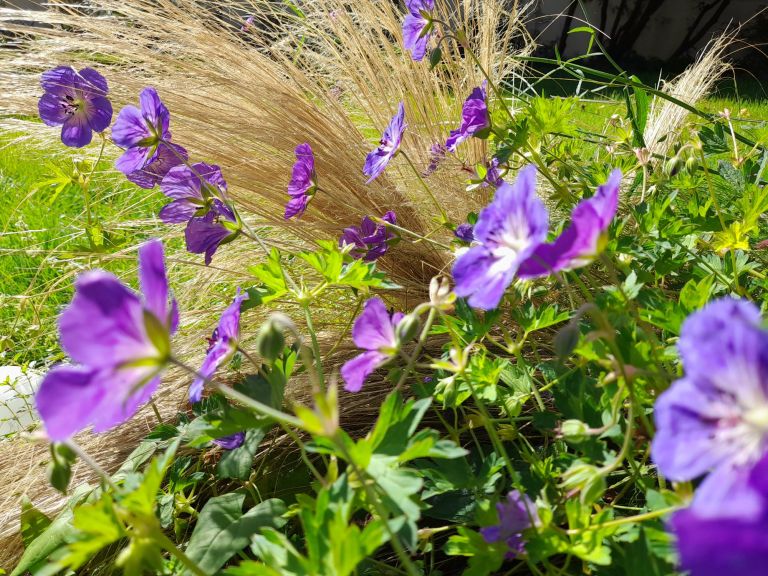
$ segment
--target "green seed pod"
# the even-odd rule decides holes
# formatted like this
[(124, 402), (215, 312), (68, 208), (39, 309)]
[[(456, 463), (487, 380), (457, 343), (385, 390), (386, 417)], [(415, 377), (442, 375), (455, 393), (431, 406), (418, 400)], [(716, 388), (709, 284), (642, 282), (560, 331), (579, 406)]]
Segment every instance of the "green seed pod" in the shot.
[(570, 419), (562, 422), (559, 429), (560, 434), (567, 442), (575, 444), (581, 443), (585, 441), (589, 438), (589, 428), (587, 424), (577, 419)]
[(283, 351), (285, 344), (285, 339), (280, 324), (272, 318), (270, 318), (261, 326), (256, 342), (257, 351), (261, 357), (270, 362), (274, 362)]
[(407, 342), (416, 337), (420, 328), (420, 322), (418, 316), (412, 314), (408, 314), (399, 323), (396, 328), (396, 334), (399, 342)]

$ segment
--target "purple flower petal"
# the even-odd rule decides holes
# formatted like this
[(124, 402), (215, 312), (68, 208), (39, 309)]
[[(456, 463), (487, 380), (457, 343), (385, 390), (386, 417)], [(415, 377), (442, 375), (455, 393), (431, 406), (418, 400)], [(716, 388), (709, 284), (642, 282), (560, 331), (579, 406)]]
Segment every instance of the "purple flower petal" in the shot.
[(380, 298), (374, 297), (366, 301), (362, 312), (355, 321), (352, 330), (352, 338), (357, 347), (368, 350), (378, 350), (382, 348), (393, 348), (397, 346), (394, 326), (384, 303)]
[(136, 147), (127, 149), (115, 162), (115, 167), (124, 174), (130, 174), (142, 169), (154, 159), (154, 153), (151, 148)]
[(392, 119), (383, 134), (379, 146), (367, 155), (363, 171), (365, 175), (369, 176), (368, 184), (381, 174), (398, 150), (401, 143), (403, 134), (406, 127), (404, 119), (404, 105), (401, 101), (398, 107), (398, 111)]
[(765, 515), (758, 520), (747, 520), (723, 518), (708, 519), (699, 517), (693, 509), (676, 512), (671, 521), (671, 527), (676, 536), (681, 566), (691, 576), (763, 576), (765, 572), (765, 560), (768, 556), (768, 519)]
[(87, 104), (86, 115), (91, 129), (97, 132), (102, 132), (108, 128), (111, 122), (113, 111), (111, 103), (105, 96), (94, 96)]
[(390, 356), (376, 351), (367, 351), (346, 362), (341, 369), (341, 376), (345, 383), (344, 389), (350, 392), (359, 392), (368, 376), (378, 367), (389, 360)]
[(455, 152), (458, 145), (482, 130), (490, 127), (490, 118), (487, 106), (486, 83), (485, 81), (482, 86), (474, 88), (470, 95), (463, 104), (461, 124), (459, 128), (451, 131), (450, 135), (446, 142), (446, 147), (448, 151)]
[(66, 108), (61, 105), (60, 97), (52, 93), (48, 92), (42, 96), (38, 102), (38, 108), (39, 114), (43, 122), (49, 126), (61, 126), (69, 117)]
[(75, 285), (75, 295), (70, 304), (60, 316), (59, 325), (62, 346), (72, 359), (87, 366), (98, 368), (109, 367), (138, 360), (156, 357), (157, 353), (147, 336), (144, 321), (144, 309), (137, 295), (126, 287), (113, 275), (102, 271), (92, 271), (78, 276)]
[(243, 432), (239, 432), (234, 434), (213, 440), (213, 443), (217, 445), (226, 450), (231, 450), (235, 449), (239, 447), (244, 443), (246, 434)]
[(562, 270), (571, 270), (586, 265), (596, 257), (601, 250), (600, 242), (616, 213), (618, 206), (619, 187), (622, 176), (620, 170), (614, 170), (606, 183), (600, 186), (594, 196), (579, 202), (573, 210), (571, 223), (553, 243), (540, 245), (529, 260), (523, 263), (519, 272), (519, 278), (528, 279), (549, 275)]
[(285, 205), (284, 219), (288, 220), (294, 217), (301, 216), (305, 211), (311, 198), (311, 196), (302, 195), (291, 198)]
[(421, 61), (426, 54), (430, 33), (424, 33), (424, 29), (431, 23), (422, 15), (422, 11), (428, 12), (434, 9), (434, 0), (406, 0), (406, 6), (410, 13), (405, 16), (403, 24), (403, 45), (405, 49), (410, 51), (414, 61)]
[(35, 397), (36, 408), (44, 424), (47, 434), (51, 441), (64, 441), (93, 422), (93, 411), (98, 408), (106, 392), (104, 388), (94, 384), (98, 382), (98, 372), (89, 368), (70, 366), (56, 366), (46, 374)]
[(143, 244), (138, 250), (139, 268), (139, 277), (141, 289), (143, 294), (146, 308), (155, 315), (157, 319), (170, 327), (169, 308), (169, 286), (165, 268), (163, 244), (159, 239), (153, 239)]
[(78, 112), (68, 118), (62, 126), (61, 135), (61, 139), (64, 144), (71, 147), (82, 147), (88, 145), (92, 140), (92, 131), (88, 121), (87, 115), (83, 112)]
[(70, 93), (74, 90), (76, 73), (74, 69), (68, 66), (60, 66), (42, 73), (40, 84), (44, 91), (55, 94)]
[(158, 147), (157, 154), (154, 160), (146, 166), (136, 171), (126, 174), (127, 179), (143, 188), (150, 189), (160, 183), (171, 169), (181, 164), (188, 159), (188, 153), (183, 147), (175, 144), (160, 143)]
[(546, 208), (535, 192), (536, 169), (531, 165), (522, 169), (514, 185), (503, 183), (498, 187), (494, 200), (482, 210), (474, 227), (474, 237), (478, 244), (460, 256), (453, 267), (453, 275), (456, 283), (455, 292), (458, 296), (469, 297), (470, 306), (486, 309), (495, 308), (499, 303), (507, 287), (511, 284), (519, 267), (546, 238), (548, 226), (548, 216)]
[(198, 373), (203, 377), (196, 377), (191, 386), (189, 392), (189, 399), (191, 403), (196, 403), (200, 401), (206, 380), (210, 379), (219, 367), (229, 359), (234, 353), (235, 349), (232, 342), (228, 338), (223, 338), (216, 341), (207, 353), (202, 365)]
[(108, 392), (104, 400), (93, 415), (93, 430), (97, 433), (103, 432), (113, 428), (130, 419), (151, 397), (159, 385), (161, 379), (155, 376), (157, 369), (143, 367), (145, 368), (120, 369), (108, 374), (100, 374), (99, 377), (102, 381), (101, 385), (107, 388)]
[(148, 129), (141, 110), (136, 107), (131, 105), (127, 105), (121, 109), (111, 131), (112, 139), (116, 145), (126, 148), (130, 148), (139, 144), (140, 141), (149, 136)]
[(481, 528), (480, 533), (488, 543), (505, 542), (509, 548), (506, 558), (511, 559), (525, 551), (525, 541), (523, 537), (523, 531), (533, 526), (539, 521), (535, 504), (525, 494), (521, 494), (518, 490), (513, 490), (507, 494), (507, 501), (498, 503), (497, 508), (499, 519), (498, 525)]
[(462, 223), (456, 227), (454, 232), (454, 236), (464, 242), (471, 243), (474, 239), (473, 226), (468, 223)]
[(212, 210), (202, 217), (196, 217), (189, 220), (185, 232), (186, 248), (190, 253), (201, 254), (205, 254), (205, 264), (209, 266), (213, 256), (221, 243), (234, 233), (216, 221), (216, 213)]
[(163, 222), (168, 224), (177, 223), (186, 223), (194, 216), (201, 207), (185, 199), (180, 199), (172, 202), (164, 206), (160, 211), (158, 215)]

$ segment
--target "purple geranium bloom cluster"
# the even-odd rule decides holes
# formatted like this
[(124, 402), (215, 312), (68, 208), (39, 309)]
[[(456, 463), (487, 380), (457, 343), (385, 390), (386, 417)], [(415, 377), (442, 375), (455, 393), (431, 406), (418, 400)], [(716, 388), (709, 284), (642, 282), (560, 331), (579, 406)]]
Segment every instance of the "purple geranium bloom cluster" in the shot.
[(383, 301), (379, 297), (366, 300), (363, 311), (355, 321), (352, 330), (352, 337), (355, 344), (365, 351), (344, 364), (341, 369), (341, 374), (345, 384), (345, 390), (352, 392), (360, 391), (367, 377), (377, 368), (383, 365), (397, 354), (399, 344), (396, 332), (396, 328), (404, 316), (401, 312), (390, 315)]
[(239, 234), (239, 223), (234, 210), (230, 207), (226, 193), (227, 185), (219, 166), (203, 163), (196, 163), (192, 165), (181, 165), (171, 168), (161, 182), (161, 191), (173, 201), (161, 209), (159, 216), (166, 223), (186, 223), (185, 237), (187, 250), (192, 253), (205, 255), (205, 263), (208, 265), (219, 246), (234, 239)]
[(404, 116), (404, 105), (401, 101), (398, 107), (398, 111), (395, 116), (391, 119), (381, 138), (379, 146), (367, 155), (365, 162), (363, 173), (369, 177), (368, 184), (380, 175), (397, 152), (400, 146), (403, 134), (406, 127)]
[(145, 87), (139, 95), (140, 108), (131, 105), (123, 107), (112, 129), (112, 138), (116, 145), (126, 149), (122, 156), (116, 162), (116, 167), (126, 175), (145, 168), (157, 158), (161, 142), (170, 143), (171, 136), (169, 128), (170, 118), (169, 111), (160, 99), (155, 89), (151, 87)]
[(470, 95), (465, 101), (463, 105), (461, 122), (459, 128), (451, 131), (449, 137), (446, 142), (446, 147), (448, 151), (455, 152), (458, 145), (478, 133), (491, 127), (490, 117), (487, 105), (487, 82), (484, 82), (482, 86), (474, 88)]
[(240, 293), (239, 288), (237, 294), (231, 303), (221, 316), (217, 327), (209, 340), (209, 345), (206, 356), (199, 371), (199, 377), (195, 379), (190, 388), (189, 395), (190, 401), (195, 403), (200, 401), (205, 381), (211, 377), (221, 365), (231, 359), (237, 349), (240, 335), (240, 311), (241, 303), (248, 298), (248, 293)]
[[(385, 254), (388, 249), (390, 241), (396, 238), (396, 234), (388, 229), (385, 224), (377, 224), (367, 215), (362, 221), (360, 226), (352, 226), (345, 228), (339, 240), (339, 246), (343, 248), (346, 245), (354, 246), (349, 253), (353, 258), (371, 262), (376, 260)], [(396, 216), (393, 211), (389, 211), (381, 218), (386, 222), (396, 225)]]
[(317, 178), (315, 170), (315, 162), (313, 152), (310, 145), (306, 142), (297, 146), (295, 150), (296, 161), (292, 170), (292, 176), (288, 186), (288, 193), (291, 198), (285, 206), (285, 211), (284, 218), (288, 219), (302, 215), (306, 209), (309, 202), (317, 189)]
[(527, 495), (521, 493), (516, 489), (508, 493), (506, 502), (497, 503), (497, 508), (499, 520), (499, 524), (480, 529), (481, 534), (488, 543), (505, 542), (508, 547), (507, 558), (512, 559), (525, 552), (525, 540), (523, 536), (523, 531), (532, 527), (538, 522), (537, 508)]
[(113, 112), (112, 105), (107, 98), (108, 88), (106, 78), (91, 68), (84, 68), (78, 72), (67, 66), (60, 66), (42, 73), (41, 86), (45, 92), (38, 102), (38, 109), (42, 121), (48, 126), (62, 126), (61, 139), (64, 144), (71, 147), (84, 147), (92, 141), (92, 131), (102, 132), (110, 125)]
[(530, 279), (585, 265), (600, 252), (604, 235), (617, 210), (621, 173), (615, 169), (606, 184), (600, 187), (595, 195), (578, 203), (572, 214), (572, 224), (552, 243), (545, 243), (548, 232), (548, 211), (535, 192), (536, 168), (531, 165), (522, 169), (513, 185), (503, 182), (498, 187), (494, 200), (481, 211), (473, 231), (476, 245), (460, 255), (453, 268), (457, 296), (468, 297), (471, 306), (490, 310), (498, 305), (506, 289), (516, 277)]
[(434, 0), (406, 0), (406, 7), (409, 13), (406, 16), (403, 22), (403, 43), (405, 48), (411, 52), (412, 59), (415, 61), (421, 61), (426, 55), (427, 47), (430, 37), (430, 33), (434, 25), (429, 12), (434, 9)]
[[(760, 310), (753, 304), (744, 300), (725, 298), (713, 302), (689, 317), (683, 325), (678, 346), (686, 374), (660, 396), (656, 404), (655, 417), (657, 429), (652, 445), (652, 457), (663, 475), (674, 481), (688, 481), (705, 476), (698, 488), (690, 508), (675, 515), (670, 523), (678, 538), (682, 564), (694, 576), (735, 573), (752, 575), (763, 574), (763, 568), (752, 562), (768, 553), (768, 449), (768, 332), (762, 328)], [(719, 540), (719, 547), (710, 545)]]
[(49, 437), (52, 441), (63, 441), (90, 425), (98, 432), (105, 431), (126, 421), (148, 400), (159, 384), (161, 372), (170, 359), (170, 337), (178, 328), (178, 313), (175, 301), (170, 298), (165, 268), (162, 242), (153, 239), (139, 248), (139, 274), (143, 299), (108, 272), (97, 270), (80, 275), (75, 283), (75, 295), (59, 319), (60, 340), (62, 347), (77, 365), (58, 365), (48, 372), (36, 396), (36, 405)]

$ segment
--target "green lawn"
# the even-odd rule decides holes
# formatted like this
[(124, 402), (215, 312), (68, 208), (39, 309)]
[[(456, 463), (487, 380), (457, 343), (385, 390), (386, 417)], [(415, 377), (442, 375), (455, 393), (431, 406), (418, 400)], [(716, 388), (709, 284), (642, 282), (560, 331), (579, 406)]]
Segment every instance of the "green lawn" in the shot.
[(99, 155), (97, 142), (82, 150), (69, 150), (59, 143), (55, 128), (51, 133), (51, 142), (44, 147), (19, 140), (12, 134), (0, 135), (0, 300), (0, 363), (11, 364), (47, 361), (59, 353), (54, 322), (58, 311), (72, 296), (72, 279), (77, 272), (97, 265), (119, 273), (135, 265), (131, 259), (104, 259), (105, 255), (119, 253), (121, 248), (133, 246), (157, 225), (152, 220), (163, 201), (159, 194), (143, 190), (126, 182), (111, 171), (112, 159), (103, 159), (96, 168), (90, 193), (91, 221), (90, 233), (86, 233), (86, 213), (83, 192), (74, 184), (45, 183), (58, 178), (63, 182), (74, 172), (75, 160), (94, 159)]

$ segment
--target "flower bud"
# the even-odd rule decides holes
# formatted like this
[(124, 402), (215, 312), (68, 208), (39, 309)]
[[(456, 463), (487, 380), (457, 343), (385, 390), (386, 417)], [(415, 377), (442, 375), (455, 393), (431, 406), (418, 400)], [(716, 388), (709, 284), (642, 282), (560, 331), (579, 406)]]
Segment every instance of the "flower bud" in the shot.
[(408, 314), (400, 321), (396, 328), (396, 334), (398, 342), (403, 343), (410, 341), (417, 336), (420, 326), (419, 317), (413, 314)]
[(260, 328), (256, 343), (257, 350), (260, 356), (266, 360), (273, 362), (277, 359), (284, 349), (285, 343), (283, 332), (284, 325), (280, 321), (280, 319), (274, 316), (270, 316), (264, 324)]
[(666, 175), (671, 176), (675, 175), (680, 169), (682, 163), (680, 158), (676, 155), (668, 159), (664, 166), (664, 171)]
[(579, 498), (582, 503), (586, 505), (591, 505), (602, 496), (607, 488), (605, 478), (598, 467), (578, 460), (576, 460), (563, 475), (562, 487), (574, 493), (579, 493)]
[(559, 428), (559, 433), (562, 438), (568, 442), (575, 444), (581, 443), (589, 438), (589, 428), (587, 424), (577, 419), (569, 419), (562, 422)]
[(697, 157), (692, 155), (686, 160), (685, 165), (686, 170), (690, 173), (694, 173), (698, 169), (699, 163)]

